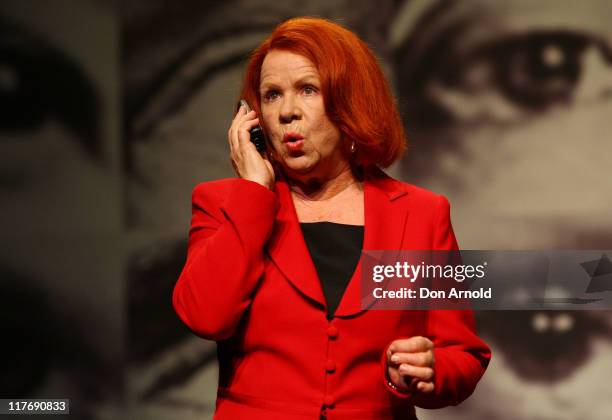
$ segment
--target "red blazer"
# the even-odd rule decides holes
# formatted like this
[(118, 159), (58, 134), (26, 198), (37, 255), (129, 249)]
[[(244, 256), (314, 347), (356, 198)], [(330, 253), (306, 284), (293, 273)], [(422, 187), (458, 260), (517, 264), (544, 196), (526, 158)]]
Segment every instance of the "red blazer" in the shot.
[[(199, 184), (193, 191), (193, 213), (186, 264), (174, 289), (173, 303), (178, 316), (195, 333), (204, 338), (218, 341), (219, 381), (215, 419), (318, 420), (322, 409), (329, 419), (415, 419), (415, 406), (434, 408), (458, 404), (470, 395), (483, 374), (491, 355), (488, 347), (476, 334), (472, 311), (369, 311), (360, 309), (360, 261), (331, 322), (326, 319), (326, 304), (318, 276), (303, 238), (288, 186), (283, 180), (277, 180), (274, 193), (257, 183), (241, 179), (227, 179)], [(423, 189), (395, 180), (378, 171), (367, 176), (364, 183), (365, 207), (364, 250), (402, 249), (441, 250), (458, 248), (450, 222), (450, 208), (447, 200)], [(416, 398), (396, 392), (387, 384), (385, 351), (393, 340), (416, 335), (428, 336), (435, 344), (435, 393), (429, 396)]]

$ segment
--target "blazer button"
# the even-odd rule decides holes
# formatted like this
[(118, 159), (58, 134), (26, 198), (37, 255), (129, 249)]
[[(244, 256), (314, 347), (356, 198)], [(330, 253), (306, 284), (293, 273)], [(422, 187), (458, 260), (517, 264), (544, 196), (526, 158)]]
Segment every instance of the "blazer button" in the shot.
[(332, 360), (327, 360), (325, 366), (327, 372), (332, 373), (336, 370), (336, 365), (334, 361)]
[(337, 328), (334, 326), (332, 325), (328, 327), (327, 334), (330, 339), (334, 339), (337, 338), (339, 333)]
[(334, 400), (333, 396), (329, 395), (328, 395), (324, 397), (324, 405), (330, 407), (334, 405)]

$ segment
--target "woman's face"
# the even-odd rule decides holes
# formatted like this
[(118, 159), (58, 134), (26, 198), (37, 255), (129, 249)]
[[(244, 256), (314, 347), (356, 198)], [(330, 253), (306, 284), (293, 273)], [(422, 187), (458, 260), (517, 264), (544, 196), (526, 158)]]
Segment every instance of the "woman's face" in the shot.
[(261, 71), (260, 92), (262, 117), (268, 139), (274, 150), (274, 158), (283, 168), (288, 176), (305, 181), (332, 177), (348, 164), (341, 146), (341, 133), (331, 122), (326, 115), (319, 74), (313, 63), (303, 56), (286, 51), (272, 50), (265, 57)]

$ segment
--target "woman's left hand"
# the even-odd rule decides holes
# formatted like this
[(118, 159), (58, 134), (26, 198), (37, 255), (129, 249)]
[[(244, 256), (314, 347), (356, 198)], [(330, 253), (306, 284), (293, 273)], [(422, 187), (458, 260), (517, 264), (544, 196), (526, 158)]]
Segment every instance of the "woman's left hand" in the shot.
[(434, 370), (435, 360), (433, 350), (434, 346), (432, 341), (424, 337), (418, 336), (407, 339), (401, 339), (393, 341), (387, 349), (387, 361), (389, 378), (394, 385), (401, 390), (426, 394), (434, 392)]

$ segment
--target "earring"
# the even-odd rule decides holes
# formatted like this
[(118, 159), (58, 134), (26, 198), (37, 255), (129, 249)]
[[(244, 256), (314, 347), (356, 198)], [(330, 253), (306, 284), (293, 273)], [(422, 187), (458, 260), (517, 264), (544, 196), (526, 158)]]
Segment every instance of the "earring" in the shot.
[(350, 150), (351, 154), (354, 154), (356, 152), (356, 148), (354, 140), (351, 144)]

